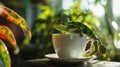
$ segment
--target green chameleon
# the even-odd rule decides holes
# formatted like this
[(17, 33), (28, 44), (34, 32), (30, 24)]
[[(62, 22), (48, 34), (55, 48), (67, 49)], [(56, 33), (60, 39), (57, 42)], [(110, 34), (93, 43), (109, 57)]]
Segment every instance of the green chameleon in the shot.
[(63, 23), (59, 22), (61, 23), (55, 23), (54, 26), (55, 29), (63, 33), (64, 34), (70, 34), (79, 33), (81, 38), (83, 34), (85, 34), (89, 37), (88, 38), (93, 39), (89, 41), (86, 43), (86, 45), (85, 49), (86, 53), (82, 55), (86, 56), (90, 56), (94, 54), (98, 55), (99, 56), (106, 53), (106, 49), (104, 45), (102, 43), (95, 35), (92, 30), (90, 30), (87, 26), (82, 23), (78, 22), (64, 22), (66, 23), (62, 22)]

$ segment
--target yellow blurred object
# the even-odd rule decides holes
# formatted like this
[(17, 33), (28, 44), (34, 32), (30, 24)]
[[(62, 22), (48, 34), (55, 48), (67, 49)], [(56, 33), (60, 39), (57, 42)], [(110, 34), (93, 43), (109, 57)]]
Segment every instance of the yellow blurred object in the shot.
[(0, 67), (11, 67), (11, 61), (9, 53), (6, 46), (2, 40), (0, 40)]

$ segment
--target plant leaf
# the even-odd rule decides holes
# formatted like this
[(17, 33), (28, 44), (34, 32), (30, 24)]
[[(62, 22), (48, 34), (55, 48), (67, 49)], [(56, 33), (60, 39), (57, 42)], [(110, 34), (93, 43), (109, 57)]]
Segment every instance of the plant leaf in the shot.
[(70, 32), (65, 28), (67, 27), (61, 24), (56, 24), (55, 23), (54, 28), (62, 33), (66, 34), (70, 34), (72, 32)]
[(30, 39), (31, 37), (31, 31), (30, 31), (26, 22), (23, 17), (22, 17), (14, 11), (12, 9), (5, 7), (7, 6), (2, 6), (0, 9), (1, 10), (3, 11), (1, 12), (0, 16), (13, 23), (19, 26), (20, 26), (23, 31), (26, 37), (27, 35)]
[(18, 54), (19, 53), (19, 49), (16, 43), (16, 40), (14, 36), (12, 31), (6, 26), (2, 25), (0, 25), (0, 38), (9, 42), (10, 42), (11, 45), (8, 46), (14, 51), (14, 54)]
[(6, 46), (4, 42), (0, 39), (0, 62), (1, 60), (0, 65), (2, 67), (11, 67), (11, 61), (9, 53)]

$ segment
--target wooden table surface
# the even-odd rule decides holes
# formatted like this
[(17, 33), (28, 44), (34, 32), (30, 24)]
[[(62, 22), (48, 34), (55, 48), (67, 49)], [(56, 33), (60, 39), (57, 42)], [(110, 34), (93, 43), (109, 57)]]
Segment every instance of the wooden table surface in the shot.
[(42, 58), (44, 59), (36, 59), (28, 60), (24, 61), (22, 67), (120, 67), (120, 62), (104, 61), (96, 60), (91, 60), (81, 63), (83, 62), (71, 63), (65, 63), (55, 62), (50, 60), (46, 58)]

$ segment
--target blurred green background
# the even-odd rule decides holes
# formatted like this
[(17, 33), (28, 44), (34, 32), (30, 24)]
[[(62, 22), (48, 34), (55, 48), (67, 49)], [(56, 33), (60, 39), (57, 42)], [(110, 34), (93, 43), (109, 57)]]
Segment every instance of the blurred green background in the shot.
[[(0, 0), (1, 3), (12, 9), (25, 18), (26, 22), (27, 21), (32, 32), (32, 38), (30, 42), (26, 46), (22, 46), (20, 54), (15, 58), (14, 56), (12, 57), (14, 62), (14, 60), (19, 60), (19, 61), (15, 63), (19, 63), (21, 60), (25, 60), (39, 58), (43, 58), (45, 54), (51, 53), (55, 53), (54, 52), (52, 44), (52, 39), (51, 37), (52, 33), (57, 32), (53, 27), (54, 19), (61, 19), (66, 20), (66, 17), (69, 17), (71, 21), (79, 21), (88, 25), (93, 31), (104, 43), (108, 50), (107, 53), (112, 55), (108, 57), (113, 58), (116, 50), (117, 51), (118, 51), (120, 47), (119, 46), (120, 35), (119, 34), (120, 16), (120, 7), (119, 0)], [(118, 50), (114, 49), (117, 47)], [(13, 61), (13, 67), (14, 65), (15, 61), (14, 63)]]

